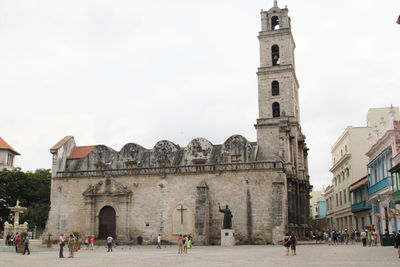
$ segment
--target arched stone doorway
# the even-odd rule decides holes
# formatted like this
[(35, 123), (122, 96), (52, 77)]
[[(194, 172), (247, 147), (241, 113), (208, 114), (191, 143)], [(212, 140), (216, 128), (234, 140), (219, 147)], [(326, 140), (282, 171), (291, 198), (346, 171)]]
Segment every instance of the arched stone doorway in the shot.
[(116, 238), (116, 213), (114, 209), (110, 206), (105, 206), (100, 210), (99, 217), (99, 239), (105, 239), (110, 235), (114, 238)]

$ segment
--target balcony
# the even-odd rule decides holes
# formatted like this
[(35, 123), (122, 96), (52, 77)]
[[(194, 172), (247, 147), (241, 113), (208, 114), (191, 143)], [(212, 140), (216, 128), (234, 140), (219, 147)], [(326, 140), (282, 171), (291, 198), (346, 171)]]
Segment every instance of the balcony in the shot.
[(351, 210), (353, 213), (360, 212), (362, 211), (371, 209), (371, 205), (370, 202), (366, 201), (362, 201), (358, 203), (356, 203), (351, 205)]
[(396, 204), (400, 204), (400, 190), (396, 191), (394, 191), (393, 194), (393, 203)]
[(369, 187), (368, 192), (369, 195), (371, 195), (377, 192), (386, 187), (391, 185), (391, 177), (389, 176), (383, 179), (375, 184)]

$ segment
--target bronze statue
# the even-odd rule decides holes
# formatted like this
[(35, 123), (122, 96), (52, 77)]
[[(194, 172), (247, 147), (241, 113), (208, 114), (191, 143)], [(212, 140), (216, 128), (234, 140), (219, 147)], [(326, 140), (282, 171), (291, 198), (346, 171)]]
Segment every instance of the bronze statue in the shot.
[(224, 213), (223, 229), (232, 229), (232, 218), (233, 216), (229, 208), (227, 204), (225, 209), (221, 209), (220, 204), (219, 202), (218, 204), (220, 213)]

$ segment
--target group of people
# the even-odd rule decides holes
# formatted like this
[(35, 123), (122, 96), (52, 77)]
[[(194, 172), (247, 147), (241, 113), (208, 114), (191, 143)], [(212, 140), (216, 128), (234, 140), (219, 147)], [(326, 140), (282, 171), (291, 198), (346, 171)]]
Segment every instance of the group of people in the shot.
[(355, 229), (350, 232), (346, 229), (341, 231), (338, 231), (329, 229), (327, 230), (322, 230), (310, 231), (309, 236), (314, 239), (316, 243), (320, 243), (324, 241), (329, 245), (345, 244), (348, 245), (350, 241), (353, 246), (357, 242), (361, 241), (364, 247), (368, 245), (369, 246), (376, 246), (378, 238), (378, 235), (376, 231), (367, 229), (360, 231), (357, 229)]
[(21, 236), (17, 231), (15, 234), (8, 233), (5, 241), (6, 245), (11, 246), (15, 246), (15, 249), (17, 253), (18, 251), (18, 246), (19, 244), (23, 244), (24, 246), (24, 250), (22, 254), (23, 255), (28, 254), (26, 255), (30, 255), (29, 244), (30, 238), (29, 234), (25, 233), (25, 234)]
[(286, 233), (282, 242), (285, 247), (286, 252), (286, 256), (290, 255), (289, 254), (289, 248), (290, 246), (292, 256), (293, 255), (296, 255), (296, 249), (297, 239), (294, 233), (293, 232), (291, 233), (292, 234)]
[(178, 240), (178, 254), (183, 254), (183, 253), (187, 254), (187, 250), (189, 247), (189, 250), (192, 246), (193, 235), (191, 234), (182, 236), (182, 234), (180, 234)]
[[(73, 258), (74, 256), (74, 252), (76, 251), (76, 247), (77, 239), (72, 233), (68, 236), (70, 237), (65, 237), (63, 233), (61, 233), (59, 237), (59, 247), (60, 245), (59, 256), (60, 258), (64, 258), (63, 250), (65, 246), (66, 245), (67, 245), (69, 253), (69, 257), (67, 258)], [(87, 250), (93, 250), (93, 248), (94, 238), (91, 236), (87, 236), (84, 243), (85, 245)]]

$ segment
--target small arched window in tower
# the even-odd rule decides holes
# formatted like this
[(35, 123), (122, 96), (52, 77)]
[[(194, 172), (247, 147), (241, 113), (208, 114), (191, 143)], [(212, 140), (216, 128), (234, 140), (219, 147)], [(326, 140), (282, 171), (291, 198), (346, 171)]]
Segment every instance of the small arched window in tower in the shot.
[(272, 30), (276, 30), (279, 29), (279, 18), (277, 16), (273, 16), (271, 19), (271, 26)]
[(272, 90), (272, 96), (280, 95), (279, 94), (279, 82), (275, 80), (275, 82), (274, 80), (271, 84)]
[(278, 102), (274, 102), (272, 105), (272, 109), (273, 117), (280, 117), (280, 106)]
[(280, 59), (279, 50), (279, 46), (277, 45), (273, 45), (271, 49), (272, 63), (273, 66), (280, 65)]

